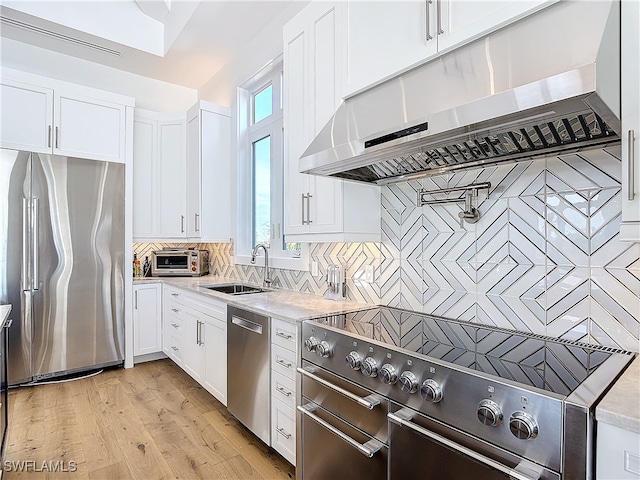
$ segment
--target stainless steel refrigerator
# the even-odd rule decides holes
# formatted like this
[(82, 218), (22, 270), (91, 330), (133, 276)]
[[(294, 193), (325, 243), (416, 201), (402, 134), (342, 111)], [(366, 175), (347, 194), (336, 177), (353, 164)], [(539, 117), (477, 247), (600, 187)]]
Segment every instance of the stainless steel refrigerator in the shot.
[(9, 330), (8, 355), (8, 383), (14, 385), (122, 363), (124, 353), (124, 164), (10, 150), (0, 148), (0, 304), (13, 304), (13, 322)]

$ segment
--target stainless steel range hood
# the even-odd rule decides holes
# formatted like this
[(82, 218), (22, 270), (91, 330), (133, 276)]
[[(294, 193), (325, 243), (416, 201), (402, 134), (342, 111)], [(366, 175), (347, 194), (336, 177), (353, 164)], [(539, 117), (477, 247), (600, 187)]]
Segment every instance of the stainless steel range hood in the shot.
[(620, 141), (620, 18), (618, 1), (565, 0), (523, 20), (348, 99), (341, 104), (334, 116), (310, 145), (300, 160), (300, 172), (381, 184), (396, 182), (424, 176), (594, 147)]

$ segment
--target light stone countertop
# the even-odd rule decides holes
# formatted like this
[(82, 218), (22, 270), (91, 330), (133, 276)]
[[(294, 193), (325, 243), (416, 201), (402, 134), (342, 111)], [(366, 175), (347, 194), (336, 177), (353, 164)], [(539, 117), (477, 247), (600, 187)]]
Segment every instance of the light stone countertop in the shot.
[(241, 283), (249, 285), (260, 286), (247, 282), (242, 282), (235, 279), (212, 275), (198, 277), (150, 277), (139, 279), (134, 279), (134, 285), (148, 283), (162, 283), (187, 289), (225, 302), (230, 305), (291, 322), (296, 322), (321, 316), (345, 313), (375, 307), (374, 305), (350, 301), (332, 301), (318, 295), (283, 289), (275, 289), (266, 292), (243, 295), (231, 295), (206, 289), (201, 287), (205, 285), (220, 285), (234, 283)]
[(12, 305), (0, 305), (0, 326), (3, 326), (4, 324), (7, 320), (12, 309)]
[(596, 420), (611, 425), (636, 433), (640, 433), (640, 355), (633, 362), (621, 376), (605, 396), (596, 408)]

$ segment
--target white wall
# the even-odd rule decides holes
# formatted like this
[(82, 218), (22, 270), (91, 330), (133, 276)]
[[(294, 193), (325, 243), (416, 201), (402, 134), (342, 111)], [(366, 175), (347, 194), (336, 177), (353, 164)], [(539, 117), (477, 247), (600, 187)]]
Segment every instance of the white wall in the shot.
[(0, 62), (2, 66), (83, 85), (136, 98), (136, 107), (157, 111), (166, 112), (185, 111), (197, 101), (197, 91), (192, 89), (145, 77), (34, 46), (6, 38), (2, 38), (0, 42)]

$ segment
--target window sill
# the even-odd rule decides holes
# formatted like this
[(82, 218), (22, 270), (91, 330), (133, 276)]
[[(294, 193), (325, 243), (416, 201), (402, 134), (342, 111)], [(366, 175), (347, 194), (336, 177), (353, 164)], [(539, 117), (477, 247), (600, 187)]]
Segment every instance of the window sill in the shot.
[[(275, 257), (269, 256), (269, 266), (272, 268), (290, 270), (309, 271), (309, 264), (305, 254), (302, 254), (300, 258), (286, 257)], [(255, 264), (251, 264), (251, 255), (238, 255), (233, 257), (234, 264), (262, 267), (264, 266), (264, 255), (259, 255), (256, 259)]]

